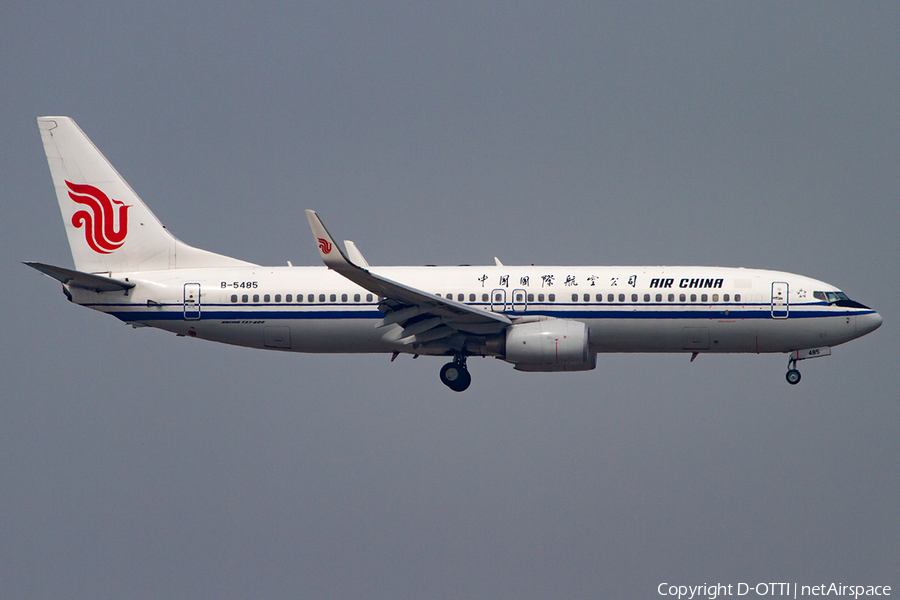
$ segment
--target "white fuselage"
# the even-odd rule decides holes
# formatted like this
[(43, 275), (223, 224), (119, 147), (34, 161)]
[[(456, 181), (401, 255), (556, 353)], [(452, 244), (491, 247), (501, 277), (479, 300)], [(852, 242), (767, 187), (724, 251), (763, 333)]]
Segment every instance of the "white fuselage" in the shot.
[[(588, 325), (590, 352), (705, 352), (736, 353), (790, 352), (798, 349), (838, 345), (870, 332), (881, 323), (881, 316), (866, 307), (839, 306), (814, 297), (814, 292), (838, 291), (833, 286), (800, 275), (755, 269), (707, 267), (613, 267), (463, 266), (459, 267), (371, 267), (371, 272), (410, 286), (482, 309), (503, 313), (515, 323), (544, 318), (570, 319)], [(248, 347), (312, 353), (346, 353), (401, 352), (444, 355), (442, 348), (399, 344), (389, 333), (392, 326), (377, 328), (382, 316), (378, 297), (325, 267), (262, 267), (256, 266), (110, 273), (111, 277), (135, 284), (133, 290), (100, 293), (70, 288), (74, 302), (112, 315), (136, 326), (152, 326), (182, 335)]]

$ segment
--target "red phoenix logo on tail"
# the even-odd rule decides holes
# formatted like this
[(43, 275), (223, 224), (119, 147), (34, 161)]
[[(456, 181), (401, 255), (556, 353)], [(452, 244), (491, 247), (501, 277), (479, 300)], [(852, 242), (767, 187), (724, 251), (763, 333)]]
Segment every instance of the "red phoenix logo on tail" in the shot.
[(332, 244), (327, 240), (322, 238), (318, 238), (319, 247), (323, 254), (329, 254), (332, 249)]
[[(87, 244), (97, 253), (108, 254), (122, 246), (127, 234), (127, 211), (131, 206), (126, 206), (123, 202), (112, 200), (104, 193), (96, 187), (84, 184), (76, 184), (66, 181), (69, 191), (70, 198), (77, 203), (87, 206), (92, 211), (80, 210), (75, 212), (72, 218), (72, 224), (77, 228), (85, 227), (85, 235)], [(115, 229), (116, 216), (118, 221), (118, 229)], [(117, 215), (113, 204), (118, 205)]]

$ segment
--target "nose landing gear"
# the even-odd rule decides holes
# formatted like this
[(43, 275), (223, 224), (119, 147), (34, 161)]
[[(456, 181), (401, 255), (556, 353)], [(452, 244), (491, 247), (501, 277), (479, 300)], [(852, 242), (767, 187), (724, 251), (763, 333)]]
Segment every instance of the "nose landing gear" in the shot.
[(786, 375), (786, 379), (789, 384), (794, 385), (798, 384), (801, 379), (801, 375), (796, 366), (798, 361), (812, 358), (816, 358), (830, 355), (831, 351), (830, 347), (821, 347), (815, 348), (793, 351), (789, 354), (788, 369)]
[(798, 384), (801, 380), (801, 376), (800, 371), (796, 369), (796, 365), (798, 360), (796, 353), (792, 353), (789, 355), (788, 370), (786, 374), (786, 379), (789, 384), (794, 385)]
[(453, 362), (447, 363), (441, 368), (440, 375), (441, 382), (454, 391), (461, 392), (467, 389), (471, 382), (471, 376), (468, 371), (466, 365), (466, 356), (458, 355)]
[(801, 373), (795, 368), (789, 368), (786, 374), (786, 379), (789, 384), (794, 385), (799, 383), (801, 379)]

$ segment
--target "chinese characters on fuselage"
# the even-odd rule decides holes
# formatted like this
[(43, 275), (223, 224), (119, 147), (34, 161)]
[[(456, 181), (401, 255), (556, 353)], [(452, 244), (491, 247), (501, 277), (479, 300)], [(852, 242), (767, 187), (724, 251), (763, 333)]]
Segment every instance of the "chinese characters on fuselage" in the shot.
[[(677, 287), (687, 289), (723, 289), (724, 279), (704, 278), (680, 278), (677, 282)], [(670, 289), (676, 286), (676, 278), (651, 278), (648, 288), (655, 288)], [(541, 287), (552, 287), (555, 282), (556, 275), (552, 274), (541, 275)], [(564, 286), (578, 286), (578, 280), (575, 275), (565, 275)], [(498, 286), (509, 288), (510, 274), (499, 276)], [(627, 280), (627, 284), (634, 288), (637, 287), (638, 275), (630, 275)], [(525, 287), (530, 287), (530, 276), (520, 276), (519, 285)], [(594, 287), (599, 276), (592, 275), (585, 278), (585, 282)], [(617, 287), (620, 277), (611, 277), (609, 287)], [(477, 278), (483, 288), (489, 276), (485, 274)]]

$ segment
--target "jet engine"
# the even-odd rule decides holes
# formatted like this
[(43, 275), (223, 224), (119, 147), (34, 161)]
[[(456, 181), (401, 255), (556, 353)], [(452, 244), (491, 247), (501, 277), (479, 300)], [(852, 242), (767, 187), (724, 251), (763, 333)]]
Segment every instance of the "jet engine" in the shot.
[(591, 370), (596, 367), (596, 353), (590, 353), (588, 341), (588, 328), (584, 323), (566, 319), (550, 319), (533, 322), (514, 324), (507, 329), (504, 360), (513, 364), (516, 370), (525, 371), (576, 371)]

